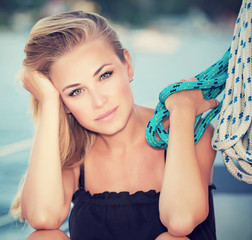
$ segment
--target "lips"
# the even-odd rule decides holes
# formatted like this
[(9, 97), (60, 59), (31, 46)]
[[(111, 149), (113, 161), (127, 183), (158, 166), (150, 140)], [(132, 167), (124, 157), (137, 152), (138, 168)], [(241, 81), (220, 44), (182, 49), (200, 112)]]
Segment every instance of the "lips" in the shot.
[(113, 108), (113, 109), (108, 111), (104, 114), (102, 114), (97, 118), (94, 120), (101, 121), (105, 121), (111, 119), (114, 115), (117, 109), (117, 107)]

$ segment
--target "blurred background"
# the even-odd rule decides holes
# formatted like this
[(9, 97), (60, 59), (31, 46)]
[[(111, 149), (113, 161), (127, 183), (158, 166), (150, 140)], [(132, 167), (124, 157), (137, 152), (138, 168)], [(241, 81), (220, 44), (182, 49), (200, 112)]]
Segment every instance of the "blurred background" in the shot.
[[(218, 60), (228, 48), (231, 42), (235, 21), (241, 5), (241, 0), (169, 0), (99, 0), (95, 1), (75, 0), (0, 0), (0, 6), (0, 154), (0, 239), (22, 240), (26, 238), (33, 230), (28, 226), (12, 219), (9, 213), (9, 209), (18, 187), (19, 180), (27, 168), (33, 133), (32, 118), (28, 110), (29, 100), (29, 95), (16, 81), (16, 75), (21, 66), (24, 55), (23, 51), (30, 29), (36, 21), (43, 17), (65, 11), (80, 10), (98, 13), (108, 18), (118, 33), (123, 45), (130, 51), (135, 72), (135, 76), (132, 85), (136, 103), (148, 106), (155, 107), (159, 92), (170, 83), (193, 76), (204, 70)], [(233, 178), (224, 165), (219, 152), (214, 165), (214, 183), (217, 188), (214, 193), (217, 234), (218, 239), (241, 240), (252, 240), (251, 218), (252, 214), (252, 187)], [(67, 232), (67, 222), (61, 228)]]

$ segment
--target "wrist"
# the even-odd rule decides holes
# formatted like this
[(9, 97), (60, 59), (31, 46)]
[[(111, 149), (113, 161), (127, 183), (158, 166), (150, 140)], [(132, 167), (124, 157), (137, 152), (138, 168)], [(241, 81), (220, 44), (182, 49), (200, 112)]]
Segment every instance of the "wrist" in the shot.
[(55, 96), (51, 96), (44, 99), (43, 100), (42, 102), (41, 100), (41, 104), (42, 108), (47, 107), (52, 107), (54, 106), (59, 107), (60, 105), (60, 97), (56, 95)]
[(184, 129), (194, 127), (195, 121), (195, 114), (193, 110), (191, 109), (177, 108), (179, 109), (175, 109), (171, 112), (170, 113), (170, 118), (169, 116), (170, 122), (170, 127), (178, 129)]
[(179, 106), (181, 107), (176, 107), (174, 106), (173, 108), (169, 110), (170, 114), (170, 116), (177, 116), (177, 117), (179, 116), (184, 117), (184, 116), (188, 117), (192, 117), (194, 118), (196, 117), (196, 113), (195, 108), (186, 106), (188, 107), (182, 106), (184, 107)]

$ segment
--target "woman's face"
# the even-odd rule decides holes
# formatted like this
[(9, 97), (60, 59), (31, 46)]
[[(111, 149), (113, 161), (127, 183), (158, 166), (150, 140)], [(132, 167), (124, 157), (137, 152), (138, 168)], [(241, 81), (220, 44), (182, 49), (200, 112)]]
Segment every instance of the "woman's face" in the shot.
[(133, 95), (128, 81), (133, 77), (133, 72), (128, 52), (124, 50), (125, 62), (122, 62), (115, 53), (111, 45), (101, 39), (96, 40), (88, 41), (77, 47), (57, 60), (51, 67), (50, 77), (54, 85), (60, 93), (63, 101), (67, 108), (69, 113), (72, 113), (80, 124), (87, 129), (101, 134), (112, 135), (124, 128), (131, 114), (133, 106)]

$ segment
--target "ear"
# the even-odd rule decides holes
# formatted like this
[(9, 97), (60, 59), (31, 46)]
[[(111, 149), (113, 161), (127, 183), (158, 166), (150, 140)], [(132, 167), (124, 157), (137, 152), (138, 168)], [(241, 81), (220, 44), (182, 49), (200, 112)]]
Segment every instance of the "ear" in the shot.
[(128, 77), (129, 75), (129, 81), (132, 81), (134, 75), (134, 71), (130, 60), (130, 55), (127, 49), (124, 49), (123, 52), (125, 60), (125, 63), (127, 67)]

